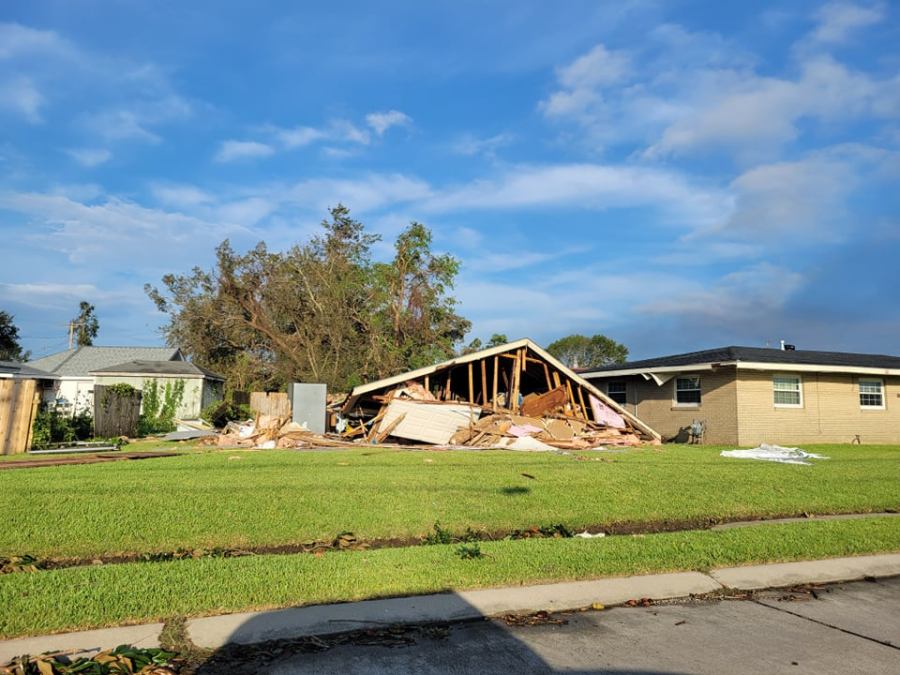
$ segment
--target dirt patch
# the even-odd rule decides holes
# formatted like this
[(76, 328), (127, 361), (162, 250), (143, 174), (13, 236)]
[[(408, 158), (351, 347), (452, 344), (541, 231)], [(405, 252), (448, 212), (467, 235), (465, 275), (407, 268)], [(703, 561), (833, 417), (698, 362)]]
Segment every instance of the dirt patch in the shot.
[(54, 466), (101, 463), (125, 460), (137, 460), (179, 456), (184, 453), (152, 451), (144, 452), (124, 452), (104, 453), (95, 455), (79, 457), (60, 457), (4, 462), (0, 463), (0, 470), (22, 469)]

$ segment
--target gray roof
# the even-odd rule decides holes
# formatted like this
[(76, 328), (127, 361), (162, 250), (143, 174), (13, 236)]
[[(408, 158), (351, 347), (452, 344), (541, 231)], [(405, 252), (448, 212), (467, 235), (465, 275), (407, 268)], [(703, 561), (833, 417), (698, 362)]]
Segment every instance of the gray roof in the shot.
[(749, 362), (794, 365), (856, 367), (889, 369), (900, 368), (900, 357), (896, 356), (805, 350), (783, 350), (779, 348), (768, 348), (729, 346), (719, 348), (610, 365), (597, 368), (581, 369), (580, 372), (600, 373), (610, 371), (678, 366), (686, 366), (713, 363)]
[(92, 371), (133, 360), (178, 361), (183, 359), (179, 349), (167, 347), (120, 347), (86, 346), (73, 350), (69, 350), (50, 355), (28, 362), (28, 365), (60, 376), (81, 377), (89, 377)]
[(128, 362), (93, 370), (91, 374), (102, 375), (120, 374), (125, 375), (170, 375), (201, 376), (209, 379), (224, 380), (224, 377), (190, 362), (183, 361), (133, 360)]
[(0, 377), (4, 377), (8, 376), (18, 379), (59, 379), (56, 375), (34, 368), (27, 364), (19, 362), (7, 361), (0, 361)]

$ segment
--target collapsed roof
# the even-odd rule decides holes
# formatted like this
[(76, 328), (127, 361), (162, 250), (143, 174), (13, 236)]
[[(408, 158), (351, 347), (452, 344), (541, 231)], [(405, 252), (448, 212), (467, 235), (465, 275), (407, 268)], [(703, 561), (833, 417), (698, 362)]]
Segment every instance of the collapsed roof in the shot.
[(421, 385), (436, 402), (460, 402), (479, 407), (483, 412), (530, 414), (555, 402), (566, 416), (596, 424), (608, 425), (607, 412), (610, 408), (625, 420), (628, 427), (647, 440), (659, 441), (659, 434), (597, 388), (529, 339), (520, 340), (464, 355), (430, 366), (411, 371), (356, 387), (343, 406), (342, 413), (350, 417), (365, 418), (377, 415), (396, 387), (409, 383)]

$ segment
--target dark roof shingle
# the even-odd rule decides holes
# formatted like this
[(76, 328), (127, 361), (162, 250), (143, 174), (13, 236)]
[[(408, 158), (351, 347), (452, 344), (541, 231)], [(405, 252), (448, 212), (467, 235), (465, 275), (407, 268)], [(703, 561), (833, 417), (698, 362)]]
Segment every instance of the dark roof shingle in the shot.
[(111, 374), (170, 375), (201, 375), (209, 379), (224, 380), (224, 377), (188, 361), (167, 361), (134, 360), (127, 362), (93, 370), (92, 374), (100, 375)]
[(900, 369), (900, 357), (896, 356), (807, 350), (782, 350), (778, 348), (766, 348), (735, 346), (718, 348), (610, 365), (598, 368), (584, 369), (580, 372), (596, 372), (652, 368), (686, 366), (711, 363), (744, 362), (802, 365), (859, 367), (885, 369)]

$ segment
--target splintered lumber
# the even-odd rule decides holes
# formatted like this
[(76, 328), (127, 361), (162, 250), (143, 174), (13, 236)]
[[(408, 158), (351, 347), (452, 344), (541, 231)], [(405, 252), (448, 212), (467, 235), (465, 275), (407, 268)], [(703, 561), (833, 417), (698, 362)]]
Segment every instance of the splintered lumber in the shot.
[(498, 388), (499, 366), (499, 357), (495, 355), (493, 365), (493, 373), (492, 394), (491, 403), (492, 407), (496, 408), (497, 404)]
[(508, 406), (514, 411), (518, 412), (518, 398), (520, 382), (520, 374), (518, 352), (517, 352), (513, 366), (512, 375), (512, 389), (510, 395), (511, 400), (508, 402)]
[(583, 394), (582, 387), (579, 385), (577, 388), (581, 409), (583, 412), (585, 419), (589, 421), (590, 417), (588, 413), (588, 409), (585, 404), (585, 400)]
[(402, 413), (398, 416), (376, 435), (375, 440), (376, 443), (381, 443), (392, 433), (397, 426), (399, 426), (406, 417), (406, 413)]
[(567, 400), (567, 396), (563, 387), (556, 387), (543, 394), (530, 394), (524, 398), (521, 410), (522, 414), (528, 416), (540, 416), (555, 409), (564, 407)]
[(452, 373), (452, 369), (448, 369), (447, 373), (447, 377), (445, 385), (444, 395), (443, 400), (448, 401), (450, 398), (451, 385)]
[(481, 374), (482, 396), (481, 398), (482, 404), (487, 406), (489, 404), (488, 400), (487, 373), (486, 360), (482, 359), (480, 363), (481, 370)]

